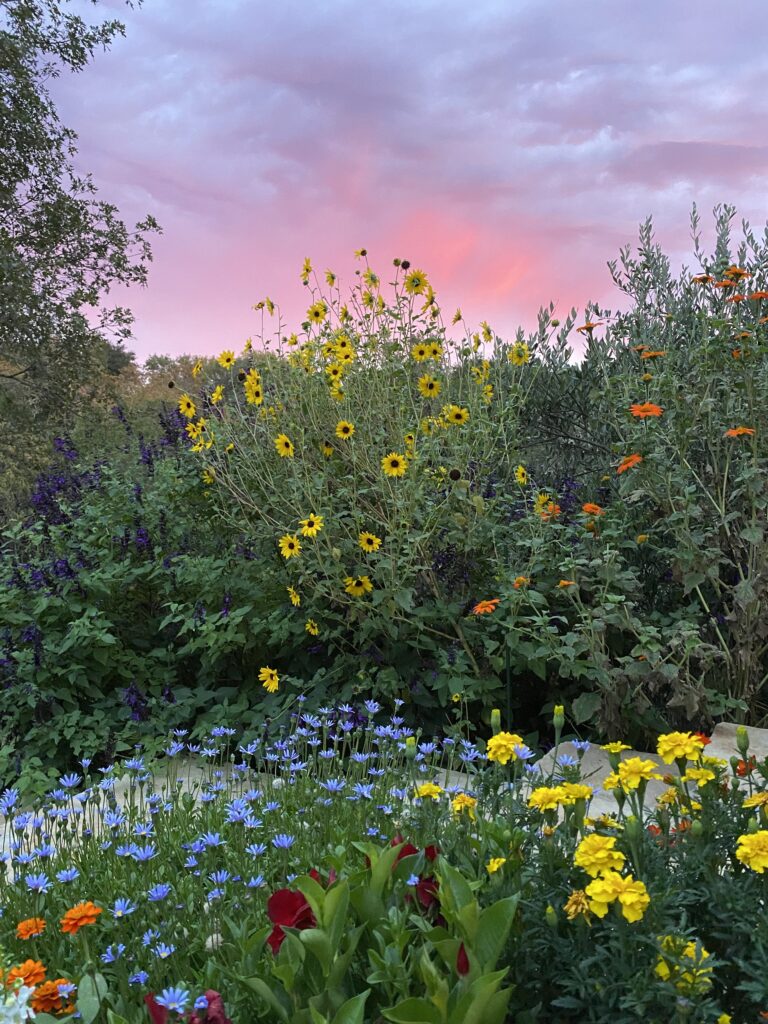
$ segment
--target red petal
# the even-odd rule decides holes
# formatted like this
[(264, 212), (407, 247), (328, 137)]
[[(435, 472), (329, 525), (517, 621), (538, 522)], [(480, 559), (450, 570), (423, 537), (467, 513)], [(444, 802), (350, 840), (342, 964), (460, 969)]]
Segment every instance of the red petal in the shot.
[(457, 973), (463, 976), (469, 972), (470, 968), (469, 960), (463, 943), (462, 941), (457, 954), (456, 967)]
[(424, 852), (426, 857), (430, 862), (434, 861), (440, 852), (439, 847), (435, 844), (431, 844), (425, 848)]
[(144, 1001), (150, 1016), (152, 1024), (167, 1024), (168, 1016), (168, 1012), (167, 1008), (161, 1006), (156, 1002), (154, 993), (149, 993), (144, 996)]
[(282, 925), (291, 924), (297, 915), (308, 905), (303, 894), (284, 888), (273, 893), (270, 897), (267, 904), (267, 915), (274, 924)]

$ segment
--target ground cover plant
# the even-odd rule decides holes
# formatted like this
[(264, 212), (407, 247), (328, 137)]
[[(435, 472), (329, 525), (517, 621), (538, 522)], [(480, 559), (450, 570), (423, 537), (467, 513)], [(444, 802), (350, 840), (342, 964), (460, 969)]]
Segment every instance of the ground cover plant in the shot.
[[(250, 738), (216, 727), (203, 743), (190, 743), (182, 729), (169, 742), (163, 765), (150, 764), (140, 753), (95, 773), (88, 759), (42, 798), (24, 807), (14, 789), (4, 792), (6, 867), (0, 886), (6, 990), (21, 982), (43, 1022), (78, 1008), (85, 1022), (102, 1021), (247, 1020), (394, 1022), (527, 1021), (751, 1021), (767, 1010), (765, 880), (768, 867), (768, 763), (757, 764), (742, 729), (731, 762), (706, 757), (706, 737), (688, 732), (661, 735), (657, 743), (663, 764), (624, 755), (622, 743), (608, 745), (614, 771), (604, 783), (615, 799), (613, 812), (590, 816), (593, 788), (579, 776), (583, 742), (576, 758), (555, 754), (552, 771), (544, 772), (522, 736), (502, 729), (499, 714), (484, 749), (459, 734), (439, 742), (414, 734), (398, 712), (385, 719), (377, 702), (308, 712), (300, 701), (286, 730)], [(191, 790), (177, 782), (181, 759), (191, 751), (206, 765)], [(666, 788), (655, 803), (646, 799), (647, 782), (669, 771)], [(559, 738), (564, 717), (557, 707), (553, 726)]]

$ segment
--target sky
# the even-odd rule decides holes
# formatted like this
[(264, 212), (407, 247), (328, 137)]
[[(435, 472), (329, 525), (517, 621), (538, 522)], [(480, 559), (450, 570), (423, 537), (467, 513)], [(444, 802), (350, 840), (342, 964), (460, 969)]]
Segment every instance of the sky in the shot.
[(141, 359), (152, 353), (215, 354), (257, 333), (260, 321), (252, 306), (267, 295), (279, 303), (289, 330), (297, 328), (309, 303), (299, 275), (305, 256), (318, 270), (333, 269), (344, 284), (354, 282), (354, 251), (366, 247), (371, 265), (387, 282), (396, 256), (425, 271), (449, 320), (458, 305), (472, 326), (485, 319), (502, 338), (535, 328), (537, 309), (554, 301), (556, 317), (591, 300), (615, 310), (624, 304), (605, 264), (637, 241), (639, 224), (652, 215), (657, 239), (674, 263), (697, 272), (690, 235), (690, 209), (697, 203), (707, 250), (713, 238), (713, 206), (731, 202), (759, 235), (768, 217), (768, 56), (764, 0), (723, 7), (722, 1), (616, 0), (381, 0), (363, 5), (355, 0), (147, 0), (135, 11), (109, 0), (88, 11), (121, 16), (127, 33), (80, 74), (60, 77), (53, 89), (62, 120), (79, 134), (78, 167), (91, 172), (100, 191), (131, 224), (151, 212), (161, 224), (147, 287), (115, 295), (136, 313), (134, 350)]

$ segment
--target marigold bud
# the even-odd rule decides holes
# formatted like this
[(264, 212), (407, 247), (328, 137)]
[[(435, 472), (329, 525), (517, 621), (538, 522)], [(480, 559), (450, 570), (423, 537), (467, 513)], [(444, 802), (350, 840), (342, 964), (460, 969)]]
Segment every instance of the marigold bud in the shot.
[(501, 731), (501, 714), (499, 708), (494, 708), (491, 712), (491, 726), (493, 734), (496, 735)]
[(556, 930), (558, 926), (558, 916), (554, 907), (550, 904), (546, 907), (545, 915), (546, 921), (550, 928)]
[(556, 730), (562, 730), (565, 721), (564, 712), (564, 705), (555, 705), (553, 713), (553, 725)]
[(746, 727), (740, 724), (736, 729), (736, 742), (737, 748), (745, 759), (749, 748), (749, 736)]
[(413, 761), (417, 755), (416, 741), (415, 737), (411, 736), (406, 737), (405, 746), (405, 756), (406, 760)]

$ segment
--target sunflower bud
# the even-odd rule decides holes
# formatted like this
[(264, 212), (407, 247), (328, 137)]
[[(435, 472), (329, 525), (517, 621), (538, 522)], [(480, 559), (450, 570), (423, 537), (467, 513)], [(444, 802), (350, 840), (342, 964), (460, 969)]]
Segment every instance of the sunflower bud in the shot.
[(497, 735), (501, 730), (501, 714), (499, 709), (496, 708), (491, 710), (491, 726), (493, 735)]
[(560, 324), (560, 320), (558, 319), (553, 319), (550, 324), (554, 327), (558, 327)]

